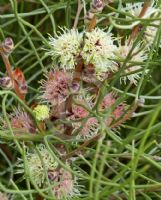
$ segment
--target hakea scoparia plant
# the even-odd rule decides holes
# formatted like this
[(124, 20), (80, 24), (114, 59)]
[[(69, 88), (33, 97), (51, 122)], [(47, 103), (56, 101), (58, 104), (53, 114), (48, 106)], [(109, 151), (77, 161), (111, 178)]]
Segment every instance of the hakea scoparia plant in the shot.
[[(24, 75), (21, 69), (17, 68), (12, 68), (9, 62), (9, 56), (14, 48), (13, 42), (11, 38), (7, 38), (1, 45), (0, 52), (6, 67), (6, 76), (0, 79), (0, 86), (5, 89), (12, 90), (16, 93), (20, 106), (2, 117), (3, 124), (2, 129), (12, 129), (12, 134), (20, 138), (22, 136), (35, 137), (37, 144), (35, 149), (32, 149), (31, 141), (20, 143), (25, 146), (26, 152), (26, 161), (19, 157), (17, 167), (17, 174), (22, 175), (22, 179), (25, 179), (27, 170), (30, 180), (33, 177), (32, 186), (45, 191), (46, 196), (50, 191), (46, 189), (50, 184), (50, 189), (54, 198), (59, 199), (71, 199), (79, 196), (81, 192), (79, 189), (79, 177), (64, 168), (58, 161), (60, 159), (66, 167), (72, 170), (71, 161), (77, 160), (71, 156), (81, 153), (79, 146), (84, 147), (90, 144), (90, 142), (100, 138), (104, 129), (111, 130), (117, 134), (125, 122), (130, 119), (137, 108), (143, 101), (136, 101), (130, 104), (125, 98), (117, 92), (117, 87), (123, 87), (128, 84), (134, 88), (138, 83), (141, 76), (148, 74), (148, 70), (144, 68), (144, 63), (148, 58), (148, 52), (158, 28), (151, 27), (149, 24), (144, 31), (144, 36), (143, 41), (138, 44), (135, 40), (139, 29), (144, 27), (136, 23), (131, 34), (118, 37), (109, 29), (100, 28), (95, 26), (97, 13), (101, 12), (105, 6), (105, 2), (98, 0), (93, 0), (89, 10), (86, 14), (85, 21), (88, 25), (84, 30), (61, 28), (56, 36), (49, 35), (48, 46), (44, 52), (53, 61), (53, 65), (49, 70), (44, 73), (44, 78), (38, 81), (40, 84), (38, 98), (34, 99), (30, 106), (27, 102), (25, 98), (27, 94), (27, 83)], [(128, 4), (121, 10), (128, 12), (135, 17), (152, 18), (159, 15), (160, 13), (153, 3), (142, 17), (140, 14), (144, 5), (140, 3), (137, 4)], [(55, 158), (41, 140), (46, 139), (46, 135), (53, 136), (54, 140), (58, 136), (60, 144), (55, 145), (53, 149), (54, 155), (58, 154), (58, 159)], [(72, 147), (69, 148), (64, 145), (62, 149), (60, 147), (63, 139), (70, 143)], [(118, 78), (116, 81), (116, 87), (112, 87), (115, 74)], [(158, 25), (158, 21), (154, 21), (154, 25)], [(79, 148), (73, 149), (74, 144)], [(70, 154), (69, 150), (74, 151)], [(111, 0), (108, 3), (114, 2)], [(112, 86), (109, 85), (112, 81)]]

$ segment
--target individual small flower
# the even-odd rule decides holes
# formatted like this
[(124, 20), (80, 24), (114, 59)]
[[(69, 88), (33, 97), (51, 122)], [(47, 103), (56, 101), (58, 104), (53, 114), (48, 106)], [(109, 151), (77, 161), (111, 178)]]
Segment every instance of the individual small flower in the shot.
[(101, 102), (101, 107), (104, 109), (111, 107), (114, 103), (115, 105), (116, 99), (115, 94), (111, 92), (110, 93), (106, 95), (103, 99), (102, 104)]
[(108, 114), (107, 118), (105, 118), (105, 121), (106, 125), (110, 127), (111, 124), (116, 121), (122, 117), (123, 117), (127, 110), (127, 105), (123, 102), (122, 102), (117, 105), (116, 102), (119, 98), (112, 92), (110, 92), (110, 93), (106, 95), (102, 101), (101, 106), (102, 109), (104, 110), (108, 109), (111, 111)]
[(85, 120), (85, 122), (83, 119), (86, 117), (83, 117), (78, 119), (82, 119), (83, 120), (81, 122), (76, 122), (72, 123), (73, 129), (74, 127), (73, 134), (77, 133), (76, 139), (89, 139), (97, 134), (98, 134), (99, 128), (99, 124), (97, 118), (93, 117), (91, 117)]
[(2, 193), (1, 191), (0, 193), (0, 200), (9, 200), (6, 194)]
[(80, 48), (82, 40), (82, 34), (79, 33), (78, 30), (72, 29), (70, 30), (66, 29), (62, 29), (63, 33), (55, 38), (54, 39), (51, 35), (49, 38), (49, 44), (52, 46), (51, 50), (47, 53), (53, 57), (53, 59), (57, 59), (58, 62), (62, 68), (67, 69), (73, 69), (75, 66), (77, 62), (77, 57), (79, 56), (80, 52)]
[(72, 107), (73, 118), (76, 119), (84, 118), (88, 116), (89, 112), (84, 108), (80, 106), (74, 105)]
[(85, 64), (93, 64), (95, 68), (96, 74), (99, 79), (101, 79), (101, 76), (110, 71), (111, 69), (112, 71), (116, 70), (116, 68), (115, 63), (111, 60), (114, 58), (114, 54), (113, 53), (116, 48), (116, 47), (114, 44), (114, 40), (111, 33), (104, 32), (104, 31), (98, 28), (96, 28), (91, 32), (86, 32), (85, 35), (84, 41), (84, 45), (83, 49), (81, 53), (83, 60), (84, 58)]
[(71, 173), (62, 168), (59, 169), (54, 171), (49, 170), (51, 171), (48, 172), (48, 177), (52, 184), (53, 181), (55, 186), (52, 189), (54, 196), (58, 199), (71, 199), (73, 197), (79, 196), (80, 193), (78, 189), (77, 179), (74, 177), (73, 177)]
[[(97, 119), (94, 117), (88, 117), (90, 113), (89, 112), (86, 108), (87, 107), (91, 109), (94, 105), (93, 100), (94, 97), (91, 95), (85, 90), (86, 91), (82, 91), (82, 95), (78, 95), (75, 99), (76, 103), (77, 103), (72, 105), (72, 115), (68, 119), (75, 120), (72, 124), (73, 128), (73, 134), (77, 133), (77, 139), (88, 139), (92, 137), (97, 134), (99, 129), (99, 125)], [(79, 103), (79, 105), (77, 105), (78, 103)]]
[(125, 112), (126, 104), (120, 104), (120, 106), (119, 104), (113, 112), (113, 118), (116, 120), (120, 118), (122, 117), (120, 116), (123, 116)]
[(79, 135), (77, 135), (78, 140), (80, 138), (86, 139), (89, 139), (97, 134), (98, 134), (99, 130), (99, 126), (100, 126), (98, 122), (97, 118), (93, 117), (90, 117), (90, 119), (89, 117), (85, 123), (82, 122), (80, 128), (79, 126), (80, 130)]
[(33, 112), (35, 116), (38, 121), (42, 121), (49, 118), (49, 107), (46, 105), (38, 105), (34, 108)]
[(58, 105), (65, 101), (67, 97), (68, 97), (70, 93), (69, 88), (69, 86), (71, 82), (71, 76), (63, 71), (59, 71), (57, 70), (55, 71), (50, 71), (47, 76), (47, 80), (45, 81), (44, 79), (42, 82), (42, 91), (43, 89), (42, 99), (43, 99), (48, 103), (52, 104), (53, 106)]
[[(36, 132), (36, 128), (33, 121), (29, 115), (23, 110), (19, 108), (18, 109), (14, 109), (14, 113), (10, 114), (10, 120), (11, 126), (15, 133), (19, 133), (23, 132), (28, 133), (34, 133)], [(5, 122), (5, 127), (7, 126)]]
[[(30, 175), (36, 184), (41, 187), (44, 183), (46, 180), (45, 173), (45, 169), (47, 172), (52, 170), (53, 171), (58, 167), (58, 163), (57, 162), (49, 152), (43, 144), (39, 144), (37, 148), (39, 152), (41, 157), (39, 157), (38, 153), (35, 151), (32, 152), (28, 150), (26, 157), (27, 157), (27, 161)], [(17, 173), (24, 173), (24, 167), (23, 160), (18, 160), (21, 162), (18, 164), (18, 168)]]
[[(120, 79), (122, 83), (123, 80), (125, 84), (128, 79), (131, 83), (132, 83), (136, 85), (139, 78), (142, 73), (142, 69), (143, 69), (141, 65), (139, 64), (127, 64), (124, 70), (123, 71), (123, 75)], [(145, 49), (139, 43), (134, 49), (130, 57), (130, 62), (144, 62), (147, 58), (147, 53)], [(119, 46), (115, 52), (115, 54), (118, 59), (125, 60), (129, 53), (132, 47), (131, 43), (129, 46), (128, 41), (129, 40), (126, 40), (124, 45), (119, 44)]]

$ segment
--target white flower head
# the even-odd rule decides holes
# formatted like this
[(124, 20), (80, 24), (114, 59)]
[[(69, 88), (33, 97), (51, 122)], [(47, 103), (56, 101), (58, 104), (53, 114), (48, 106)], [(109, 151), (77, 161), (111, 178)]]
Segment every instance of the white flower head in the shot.
[(113, 53), (116, 48), (116, 46), (114, 44), (114, 40), (111, 33), (105, 32), (102, 29), (96, 28), (91, 32), (86, 32), (85, 35), (84, 42), (84, 46), (82, 51), (81, 54), (86, 64), (93, 64), (95, 68), (97, 77), (99, 78), (103, 74), (111, 70), (113, 71), (117, 69), (116, 68), (115, 64), (112, 60), (112, 59), (114, 56), (114, 54)]
[[(58, 164), (43, 144), (39, 144), (39, 146), (37, 147), (41, 157), (40, 158), (38, 154), (36, 151), (32, 152), (30, 152), (29, 149), (26, 156), (27, 156), (28, 165), (30, 174), (33, 179), (38, 186), (42, 186), (44, 183), (46, 179), (45, 175), (45, 171), (54, 170), (58, 167)], [(24, 173), (24, 167), (23, 160), (19, 159), (21, 162), (18, 166), (19, 169), (18, 169), (17, 173)]]
[(63, 33), (55, 38), (54, 39), (51, 35), (49, 38), (49, 44), (52, 46), (51, 50), (47, 53), (53, 57), (53, 59), (58, 59), (58, 63), (60, 64), (60, 67), (67, 69), (72, 69), (74, 68), (76, 64), (76, 60), (79, 55), (80, 51), (80, 48), (82, 40), (82, 34), (79, 33), (78, 30), (72, 29), (70, 30), (66, 29), (62, 29)]
[[(127, 64), (124, 70), (123, 75), (125, 76), (121, 77), (120, 81), (124, 81), (125, 84), (127, 80), (130, 80), (130, 82), (136, 85), (139, 78), (142, 73), (142, 69), (143, 69), (141, 65), (139, 64), (133, 64), (131, 63), (131, 65)], [(129, 62), (144, 62), (147, 58), (147, 53), (145, 49), (139, 44), (137, 45), (136, 45), (130, 57), (130, 58)], [(129, 53), (132, 47), (131, 43), (129, 46), (128, 41), (129, 40), (126, 40), (124, 45), (119, 44), (119, 46), (115, 52), (116, 56), (120, 59), (121, 59), (125, 60)]]
[[(146, 43), (147, 46), (150, 46), (153, 42), (158, 29), (159, 23), (160, 25), (160, 20), (155, 20), (150, 22), (151, 25), (147, 25), (144, 32), (144, 39)], [(128, 3), (125, 8), (122, 9), (126, 12), (128, 12), (135, 17), (139, 17), (140, 14), (143, 7), (143, 3), (137, 3), (131, 4), (133, 3)], [(151, 19), (155, 18), (160, 16), (160, 10), (156, 7), (155, 2), (154, 0), (151, 5), (147, 8), (147, 10), (143, 16), (141, 17), (144, 19), (148, 18)], [(129, 16), (126, 17), (129, 18)]]

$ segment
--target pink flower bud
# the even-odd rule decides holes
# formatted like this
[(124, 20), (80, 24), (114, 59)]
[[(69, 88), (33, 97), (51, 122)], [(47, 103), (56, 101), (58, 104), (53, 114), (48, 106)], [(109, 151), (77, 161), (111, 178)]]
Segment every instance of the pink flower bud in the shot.
[(103, 10), (104, 6), (104, 4), (102, 0), (93, 0), (93, 2), (91, 6), (92, 10), (93, 9), (95, 10), (93, 11), (100, 12)]
[(4, 53), (8, 54), (11, 53), (14, 47), (14, 44), (12, 38), (8, 37), (9, 38), (6, 38), (2, 44), (3, 46)]

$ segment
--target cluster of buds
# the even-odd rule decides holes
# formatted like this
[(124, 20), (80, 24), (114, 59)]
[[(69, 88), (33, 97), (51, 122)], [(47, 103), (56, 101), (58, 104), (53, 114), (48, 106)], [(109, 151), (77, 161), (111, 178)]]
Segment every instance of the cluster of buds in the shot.
[(97, 13), (102, 12), (102, 11), (104, 7), (104, 1), (102, 0), (93, 0), (91, 4), (90, 8), (85, 17), (85, 18), (87, 21), (91, 21), (95, 15), (95, 13)]
[(86, 14), (85, 19), (87, 22), (90, 22), (94, 17), (96, 13), (101, 13), (103, 10), (106, 4), (109, 4), (114, 2), (114, 0), (92, 0), (90, 7), (90, 8)]

